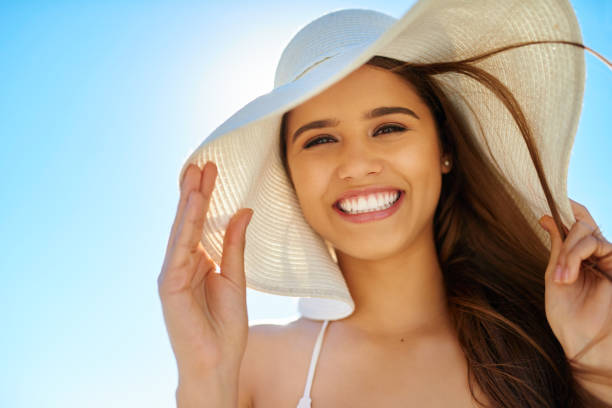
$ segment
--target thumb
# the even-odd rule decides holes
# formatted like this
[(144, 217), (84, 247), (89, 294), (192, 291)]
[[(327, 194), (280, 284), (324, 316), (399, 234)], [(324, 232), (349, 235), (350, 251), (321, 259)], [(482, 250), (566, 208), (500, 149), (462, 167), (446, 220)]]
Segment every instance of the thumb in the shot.
[(241, 209), (232, 216), (226, 230), (223, 242), (223, 251), (220, 268), (221, 274), (237, 285), (241, 290), (245, 289), (244, 254), (245, 249), (246, 229), (253, 214), (253, 210), (249, 208), (245, 209)]
[(547, 231), (551, 240), (551, 247), (550, 258), (546, 272), (545, 276), (546, 278), (553, 273), (555, 268), (557, 264), (557, 259), (563, 243), (560, 233), (552, 217), (548, 215), (544, 215), (544, 216), (540, 218), (539, 223), (543, 229)]

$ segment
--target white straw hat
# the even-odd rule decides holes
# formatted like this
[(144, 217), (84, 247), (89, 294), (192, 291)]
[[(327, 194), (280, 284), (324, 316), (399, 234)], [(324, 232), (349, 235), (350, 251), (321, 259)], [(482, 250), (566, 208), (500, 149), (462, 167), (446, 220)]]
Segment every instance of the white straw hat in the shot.
[[(398, 19), (373, 10), (350, 9), (331, 12), (307, 24), (294, 36), (283, 51), (277, 67), (273, 90), (251, 101), (214, 130), (188, 158), (181, 169), (179, 183), (190, 162), (202, 168), (207, 161), (216, 162), (218, 177), (211, 199), (201, 241), (213, 260), (220, 265), (223, 238), (229, 219), (239, 208), (248, 207), (255, 210), (246, 233), (245, 266), (247, 287), (274, 294), (299, 297), (299, 313), (311, 319), (341, 319), (354, 312), (354, 304), (343, 276), (325, 242), (305, 221), (294, 190), (282, 164), (279, 147), (281, 118), (284, 113), (336, 83), (376, 55), (412, 62), (424, 63), (459, 60), (506, 45), (524, 41), (555, 40), (582, 42), (580, 29), (572, 7), (567, 0), (421, 0)], [(569, 160), (581, 110), (585, 77), (584, 51), (576, 46), (557, 44), (539, 44), (510, 49), (473, 64), (494, 75), (509, 87), (520, 104), (532, 129), (550, 187), (565, 226), (575, 223), (566, 189)], [(449, 99), (466, 119), (479, 144), (518, 192), (517, 203), (544, 243), (550, 247), (549, 237), (534, 226), (538, 218), (550, 212), (523, 138), (511, 115), (493, 93), (478, 82), (458, 74), (439, 74), (436, 78)], [(474, 116), (479, 118), (485, 132), (482, 136)]]

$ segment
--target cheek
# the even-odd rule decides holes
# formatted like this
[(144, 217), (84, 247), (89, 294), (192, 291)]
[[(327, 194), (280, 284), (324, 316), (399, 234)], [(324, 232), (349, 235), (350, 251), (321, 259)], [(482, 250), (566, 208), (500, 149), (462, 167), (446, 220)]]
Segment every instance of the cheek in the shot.
[(324, 203), (325, 195), (329, 179), (329, 170), (325, 163), (316, 159), (308, 160), (308, 158), (300, 159), (292, 161), (291, 168), (296, 194), (306, 218), (312, 218), (308, 216), (321, 210)]
[(397, 168), (398, 172), (402, 174), (416, 182), (420, 180), (426, 182), (437, 173), (441, 171), (438, 151), (436, 147), (429, 144), (418, 144), (414, 143), (388, 152), (388, 156)]
[(407, 185), (409, 196), (413, 210), (419, 212), (427, 213), (431, 212), (431, 207), (436, 205), (438, 200), (441, 186), (441, 171), (439, 154), (436, 146), (424, 145), (419, 146), (414, 145), (409, 148), (400, 149), (393, 153), (393, 162), (395, 167), (395, 171), (404, 177)]

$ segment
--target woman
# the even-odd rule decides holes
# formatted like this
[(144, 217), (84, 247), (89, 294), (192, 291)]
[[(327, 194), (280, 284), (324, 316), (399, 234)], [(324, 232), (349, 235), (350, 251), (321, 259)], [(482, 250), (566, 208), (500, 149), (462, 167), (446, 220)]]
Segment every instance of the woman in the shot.
[[(158, 282), (167, 326), (179, 367), (178, 406), (295, 406), (306, 381), (306, 388), (298, 406), (348, 406), (601, 406), (612, 403), (611, 383), (580, 375), (581, 363), (599, 371), (612, 368), (612, 331), (607, 323), (610, 319), (612, 245), (605, 239), (584, 207), (573, 202), (575, 222), (565, 231), (556, 192), (548, 185), (544, 138), (531, 130), (543, 123), (526, 112), (521, 85), (508, 87), (473, 62), (532, 47), (536, 39), (472, 58), (420, 62), (375, 55), (334, 81), (324, 82), (342, 69), (335, 66), (339, 53), (330, 52), (311, 64), (295, 63), (296, 69), (285, 70), (288, 60), (306, 55), (310, 49), (303, 44), (308, 35), (298, 33), (281, 58), (275, 86), (277, 100), (303, 77), (304, 89), (322, 91), (283, 100), (275, 123), (280, 124), (278, 156), (296, 199), (295, 206), (309, 227), (328, 247), (355, 304), (348, 313), (322, 296), (303, 308), (305, 317), (285, 327), (247, 326), (245, 290), (249, 275), (251, 287), (260, 287), (253, 268), (279, 258), (291, 270), (301, 253), (270, 248), (266, 257), (255, 258), (246, 246), (255, 240), (274, 239), (249, 227), (253, 239), (244, 236), (251, 216), (271, 211), (259, 221), (284, 225), (277, 220), (291, 201), (278, 205), (279, 194), (260, 195), (269, 199), (254, 210), (239, 210), (224, 228), (220, 274), (215, 274), (214, 227), (224, 200), (215, 201), (217, 165), (209, 159), (201, 170), (197, 160), (188, 162), (182, 171), (181, 198)], [(505, 107), (525, 144), (552, 215), (540, 217), (541, 227), (550, 232), (551, 250), (542, 242), (522, 193), (512, 181), (507, 163), (496, 149), (504, 142), (494, 141), (493, 128), (504, 120), (499, 107), (488, 106), (495, 114), (487, 120), (484, 111), (476, 115), (493, 152), (490, 160), (464, 110), (447, 85), (462, 86), (460, 80), (443, 73), (458, 73), (484, 84)], [(421, 33), (428, 32), (427, 21), (438, 29), (443, 13), (454, 10), (444, 33), (452, 37), (451, 27), (463, 16), (448, 3), (444, 9), (434, 2), (421, 2), (399, 22), (419, 21)], [(359, 25), (364, 12), (348, 11), (323, 16), (301, 31), (315, 33), (343, 22), (349, 27), (373, 28), (381, 21), (373, 17)], [(257, 177), (224, 179), (221, 188), (244, 182), (247, 193), (244, 203), (258, 203), (256, 189), (275, 177), (267, 176), (258, 184)], [(462, 10), (483, 12), (482, 17), (503, 16), (490, 4), (472, 2)], [(236, 114), (236, 123), (251, 123), (242, 134), (271, 130), (245, 118)], [(291, 230), (300, 226), (286, 223), (281, 238), (292, 241)], [(484, 109), (476, 95), (461, 91), (477, 109)], [(216, 133), (230, 135), (239, 127), (226, 126)], [(356, 55), (368, 55), (364, 47), (352, 48)], [(316, 336), (308, 378), (305, 373)], [(514, 5), (512, 17), (524, 22)], [(266, 119), (255, 103), (251, 111)], [(234, 141), (232, 149), (250, 150)], [(393, 35), (394, 28), (385, 27), (384, 35)], [(557, 276), (557, 264), (568, 273)], [(311, 242), (302, 242), (306, 252)]]

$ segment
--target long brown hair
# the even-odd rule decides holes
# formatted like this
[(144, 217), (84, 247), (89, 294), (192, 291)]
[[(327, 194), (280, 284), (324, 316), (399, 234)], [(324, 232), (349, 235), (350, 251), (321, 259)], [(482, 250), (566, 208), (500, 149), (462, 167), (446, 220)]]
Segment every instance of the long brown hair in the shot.
[[(482, 152), (468, 128), (443, 92), (435, 78), (437, 74), (452, 72), (466, 75), (484, 84), (501, 100), (512, 115), (522, 134), (546, 197), (552, 215), (564, 240), (568, 230), (561, 220), (556, 203), (549, 188), (530, 127), (518, 103), (508, 88), (494, 76), (471, 63), (508, 49), (547, 42), (573, 45), (596, 53), (580, 43), (561, 41), (534, 41), (510, 45), (460, 61), (420, 64), (408, 63), (387, 57), (375, 56), (366, 63), (387, 69), (401, 76), (411, 83), (433, 114), (444, 153), (449, 153), (453, 164), (452, 171), (443, 175), (441, 192), (434, 218), (435, 242), (446, 289), (451, 317), (467, 360), (470, 392), (475, 399), (472, 376), (495, 407), (609, 407), (605, 403), (587, 391), (576, 379), (579, 375), (604, 383), (612, 377), (612, 373), (587, 367), (578, 363), (577, 358), (568, 359), (547, 321), (545, 310), (545, 290), (544, 275), (550, 254), (513, 198), (513, 190)], [(583, 273), (592, 278), (612, 278), (595, 268), (598, 258), (592, 257), (582, 262)], [(289, 173), (286, 155), (286, 113), (282, 119), (280, 145), (285, 170)]]

